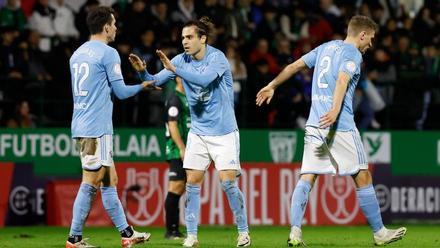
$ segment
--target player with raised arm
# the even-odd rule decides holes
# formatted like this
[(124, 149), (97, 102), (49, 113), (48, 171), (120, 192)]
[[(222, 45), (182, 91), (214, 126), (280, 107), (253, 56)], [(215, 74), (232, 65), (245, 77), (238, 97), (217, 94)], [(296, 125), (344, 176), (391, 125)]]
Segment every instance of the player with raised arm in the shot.
[(118, 181), (112, 155), (113, 145), (113, 134), (112, 115), (113, 109), (112, 92), (121, 100), (132, 96), (144, 89), (152, 87), (152, 81), (130, 86), (125, 85), (120, 66), (120, 57), (115, 49), (106, 44), (115, 40), (116, 31), (115, 20), (112, 9), (108, 7), (99, 7), (88, 14), (87, 23), (91, 35), (90, 40), (81, 45), (74, 53), (70, 59), (72, 89), (74, 106), (71, 126), (72, 136), (76, 141), (79, 149), (82, 168), (82, 181), (73, 206), (73, 216), (69, 236), (66, 242), (66, 248), (93, 247), (82, 238), (83, 227), (91, 208), (94, 198), (99, 187), (101, 191), (103, 205), (107, 213), (120, 233), (122, 247), (130, 247), (135, 244), (150, 240), (150, 234), (138, 232), (128, 225), (122, 205), (118, 197), (116, 187)]
[[(144, 80), (156, 80), (155, 86), (159, 86), (175, 76), (181, 77), (190, 109), (191, 127), (188, 136), (184, 158), (184, 167), (187, 173), (185, 218), (187, 230), (187, 237), (183, 243), (184, 247), (194, 247), (198, 245), (197, 233), (200, 208), (200, 189), (203, 182), (205, 172), (213, 160), (220, 177), (222, 188), (226, 194), (237, 225), (238, 232), (237, 245), (239, 247), (251, 245), (247, 221), (245, 200), (241, 191), (238, 187), (236, 179), (241, 169), (239, 159), (239, 136), (237, 123), (235, 118), (233, 96), (233, 84), (230, 66), (223, 52), (207, 44), (208, 38), (213, 29), (213, 24), (205, 16), (199, 20), (191, 21), (185, 24), (182, 31), (182, 42), (184, 53), (177, 55), (170, 61), (162, 51), (156, 51), (166, 69), (154, 75), (150, 75), (145, 69), (141, 74)], [(131, 55), (130, 59), (138, 70), (143, 64), (136, 55)]]
[(367, 16), (353, 16), (348, 25), (347, 36), (345, 40), (335, 40), (322, 44), (289, 65), (273, 80), (266, 86), (259, 91), (256, 97), (256, 103), (259, 107), (265, 102), (269, 104), (277, 87), (302, 69), (314, 67), (312, 89), (312, 102), (310, 114), (306, 125), (304, 143), (304, 151), (301, 170), (301, 175), (292, 196), (291, 209), (291, 230), (288, 241), (288, 246), (299, 246), (304, 245), (302, 238), (301, 225), (310, 191), (318, 175), (325, 174), (351, 175), (357, 187), (356, 193), (361, 208), (373, 232), (373, 238), (376, 245), (384, 245), (400, 239), (406, 234), (406, 228), (390, 229), (385, 228), (381, 218), (379, 205), (376, 197), (371, 175), (368, 169), (368, 164), (360, 135), (355, 125), (352, 106), (354, 91), (359, 79), (363, 53), (372, 46), (372, 40), (377, 29), (377, 24)]

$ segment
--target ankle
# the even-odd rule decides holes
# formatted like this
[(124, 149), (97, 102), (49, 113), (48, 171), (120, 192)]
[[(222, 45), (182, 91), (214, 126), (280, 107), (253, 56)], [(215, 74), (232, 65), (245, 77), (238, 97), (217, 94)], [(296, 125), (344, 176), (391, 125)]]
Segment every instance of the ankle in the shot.
[(69, 235), (68, 240), (69, 242), (73, 244), (81, 241), (82, 239), (82, 235)]
[(130, 226), (128, 226), (128, 227), (121, 231), (120, 230), (121, 237), (126, 238), (130, 238), (134, 233), (134, 231), (132, 227)]

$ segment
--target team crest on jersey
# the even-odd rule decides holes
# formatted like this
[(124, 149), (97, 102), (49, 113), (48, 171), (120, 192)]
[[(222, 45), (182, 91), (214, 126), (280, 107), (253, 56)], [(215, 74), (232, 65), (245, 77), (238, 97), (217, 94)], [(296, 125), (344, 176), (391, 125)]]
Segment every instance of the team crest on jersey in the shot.
[(113, 70), (115, 74), (121, 75), (121, 69), (120, 64), (115, 64)]
[(355, 72), (356, 68), (356, 64), (352, 61), (348, 61), (350, 62), (347, 62), (346, 67), (347, 70), (352, 73)]

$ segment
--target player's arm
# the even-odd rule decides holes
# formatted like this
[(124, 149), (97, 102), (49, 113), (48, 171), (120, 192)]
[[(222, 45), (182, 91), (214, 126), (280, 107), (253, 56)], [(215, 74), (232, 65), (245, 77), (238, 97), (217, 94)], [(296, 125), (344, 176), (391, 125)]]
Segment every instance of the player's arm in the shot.
[(174, 66), (165, 54), (161, 50), (157, 50), (157, 53), (161, 61), (166, 69), (174, 73), (189, 82), (193, 83), (202, 87), (206, 87), (216, 79), (219, 75), (219, 70), (224, 66), (213, 59), (207, 64), (209, 64), (202, 73), (195, 73), (186, 71), (178, 67)]
[(294, 62), (285, 67), (279, 74), (276, 78), (271, 81), (268, 85), (263, 88), (257, 93), (256, 102), (257, 105), (260, 106), (265, 102), (269, 104), (274, 94), (274, 91), (282, 84), (288, 79), (298, 72), (308, 67), (302, 57)]
[(178, 128), (178, 121), (174, 120), (170, 120), (169, 119), (168, 124), (170, 135), (172, 139), (175, 143), (179, 149), (180, 153), (180, 156), (182, 160), (184, 159), (185, 149), (186, 147)]
[(351, 78), (349, 74), (345, 72), (341, 71), (340, 71), (337, 79), (335, 89), (333, 95), (333, 101), (332, 108), (325, 114), (320, 118), (320, 128), (326, 128), (333, 124), (336, 120), (340, 112), (345, 94), (349, 83)]
[(129, 56), (129, 60), (132, 66), (138, 73), (141, 80), (146, 81), (155, 81), (155, 86), (159, 86), (167, 82), (176, 75), (170, 71), (165, 69), (164, 69), (154, 75), (150, 74), (147, 70), (147, 67), (146, 62), (141, 60), (138, 56), (134, 54), (130, 54)]
[(143, 89), (145, 89), (153, 87), (157, 89), (159, 88), (153, 86), (155, 82), (156, 81), (145, 81), (140, 84), (134, 85), (126, 85), (122, 79), (111, 82), (111, 86), (114, 93), (118, 99), (125, 99), (135, 95), (141, 91)]

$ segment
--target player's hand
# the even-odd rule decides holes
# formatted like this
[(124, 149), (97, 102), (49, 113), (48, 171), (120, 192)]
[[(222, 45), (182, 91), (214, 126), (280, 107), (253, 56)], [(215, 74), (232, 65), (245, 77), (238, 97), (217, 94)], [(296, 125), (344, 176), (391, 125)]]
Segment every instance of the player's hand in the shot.
[(158, 90), (163, 90), (159, 87), (154, 85), (154, 83), (157, 81), (153, 80), (151, 81), (145, 81), (141, 83), (142, 85), (143, 90), (147, 90), (151, 89)]
[(130, 55), (129, 53), (129, 58), (128, 58), (132, 66), (137, 72), (141, 72), (145, 70), (147, 66), (145, 60), (141, 60), (138, 56), (132, 53)]
[(267, 105), (268, 104), (269, 104), (274, 94), (274, 88), (269, 84), (263, 88), (257, 93), (256, 100), (256, 104), (257, 106), (261, 106), (265, 101)]
[(174, 73), (176, 72), (176, 68), (175, 67), (164, 53), (160, 50), (156, 50), (156, 52), (160, 59), (164, 67), (168, 70), (172, 71)]
[(322, 116), (321, 115), (320, 122), (320, 128), (326, 128), (330, 126), (335, 123), (336, 119), (337, 119), (339, 112), (339, 111), (332, 109)]

